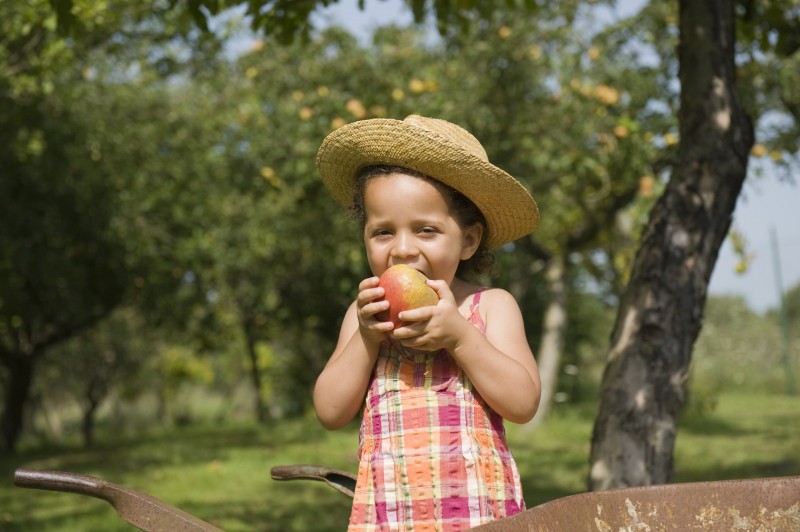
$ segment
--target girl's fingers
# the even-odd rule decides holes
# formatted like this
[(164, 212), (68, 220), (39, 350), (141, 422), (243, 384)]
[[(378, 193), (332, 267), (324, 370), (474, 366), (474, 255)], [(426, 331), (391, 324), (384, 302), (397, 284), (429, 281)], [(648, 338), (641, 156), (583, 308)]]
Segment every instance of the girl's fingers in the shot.
[[(375, 287), (373, 288), (367, 288), (360, 291), (358, 295), (358, 300), (359, 304), (363, 307), (367, 305), (377, 299), (381, 299), (385, 293), (384, 289), (381, 287)], [(388, 301), (387, 304), (388, 307)]]
[(412, 323), (408, 323), (408, 324), (393, 330), (393, 336), (399, 340), (411, 340), (420, 338), (423, 333), (424, 335), (424, 326)]
[(379, 278), (374, 276), (365, 279), (360, 282), (359, 287), (359, 291), (362, 291), (371, 288), (377, 287), (379, 282)]
[(440, 299), (446, 299), (451, 300), (455, 303), (455, 299), (449, 287), (445, 281), (441, 280), (428, 280), (427, 285), (434, 289), (438, 295)]
[(366, 304), (362, 307), (362, 311), (363, 315), (367, 317), (371, 317), (378, 313), (389, 309), (389, 302), (384, 300), (379, 301), (373, 301)]
[(433, 313), (429, 307), (421, 307), (421, 308), (404, 311), (399, 313), (398, 316), (399, 319), (406, 322), (413, 323), (429, 320), (433, 317)]
[(421, 350), (426, 351), (433, 351), (437, 349), (428, 344), (428, 341), (422, 337), (413, 337), (409, 338), (402, 338), (396, 339), (405, 347), (412, 348)]

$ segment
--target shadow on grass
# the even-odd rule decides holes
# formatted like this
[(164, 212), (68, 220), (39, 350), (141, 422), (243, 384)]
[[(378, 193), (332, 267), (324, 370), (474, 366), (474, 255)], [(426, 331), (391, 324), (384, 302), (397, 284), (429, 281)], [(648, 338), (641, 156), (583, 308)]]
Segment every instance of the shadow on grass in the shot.
[(300, 443), (307, 444), (314, 441), (322, 441), (326, 435), (324, 430), (303, 421), (285, 421), (273, 426), (227, 426), (223, 428), (206, 426), (186, 427), (155, 432), (139, 437), (114, 440), (104, 440), (90, 448), (71, 445), (51, 445), (27, 449), (15, 455), (0, 457), (0, 474), (4, 478), (10, 478), (14, 470), (19, 467), (60, 470), (92, 475), (92, 471), (100, 471), (104, 474), (119, 477), (131, 472), (168, 466), (210, 462), (222, 458), (233, 449), (256, 449), (268, 452), (289, 448)]
[[(66, 493), (50, 494), (31, 489), (29, 503), (25, 505), (25, 510), (39, 506), (45, 506), (50, 508), (46, 517), (41, 515), (33, 516), (26, 511), (11, 512), (14, 508), (6, 505), (4, 498), (0, 498), (0, 529), (4, 532), (21, 532), (55, 530), (62, 530), (70, 528), (70, 523), (81, 523), (80, 528), (87, 531), (87, 523), (96, 523), (95, 530), (103, 530), (104, 532), (127, 531), (133, 529), (130, 525), (117, 516), (116, 512), (110, 505), (103, 501), (79, 495)], [(8, 511), (6, 517), (2, 516), (4, 509)], [(17, 517), (12, 517), (16, 513)]]
[(779, 460), (752, 460), (744, 464), (732, 466), (722, 466), (715, 464), (708, 468), (699, 468), (695, 467), (688, 471), (680, 471), (676, 473), (675, 482), (700, 482), (714, 480), (726, 480), (751, 479), (771, 477), (800, 476), (800, 459), (792, 458), (784, 458)]
[(679, 433), (684, 431), (695, 434), (709, 436), (735, 436), (746, 433), (749, 431), (734, 424), (729, 421), (713, 415), (686, 414), (679, 417), (678, 428)]
[(520, 473), (523, 492), (527, 507), (531, 507), (566, 496), (582, 492), (586, 490), (585, 481), (588, 464), (587, 455), (579, 446), (567, 444), (560, 446), (538, 446), (534, 443), (534, 451), (532, 456), (520, 455), (517, 461)]
[(347, 527), (352, 499), (325, 486), (297, 483), (280, 490), (280, 496), (257, 503), (250, 501), (227, 502), (214, 505), (214, 509), (210, 512), (202, 505), (189, 505), (183, 509), (192, 513), (204, 512), (208, 520), (227, 532), (250, 531), (254, 530), (265, 531), (273, 530), (280, 531), (344, 531)]
[[(561, 481), (556, 475), (538, 474), (540, 475), (521, 473), (522, 478), (521, 480), (525, 501), (528, 508), (553, 500), (585, 491), (585, 487), (576, 487), (573, 482), (566, 483)], [(585, 469), (585, 463), (574, 464), (575, 471), (579, 471)]]

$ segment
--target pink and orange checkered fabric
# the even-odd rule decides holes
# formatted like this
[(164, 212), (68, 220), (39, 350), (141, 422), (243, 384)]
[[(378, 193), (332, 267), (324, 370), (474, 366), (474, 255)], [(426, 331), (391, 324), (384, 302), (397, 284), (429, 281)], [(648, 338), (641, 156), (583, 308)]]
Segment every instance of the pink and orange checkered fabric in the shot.
[[(376, 365), (375, 374), (367, 395), (360, 433), (358, 477), (349, 527), (349, 531), (401, 530), (428, 531), (450, 531), (463, 530), (523, 511), (524, 505), (518, 470), (506, 443), (502, 418), (488, 407), (473, 388), (468, 378), (445, 350), (437, 352), (409, 352), (400, 346), (385, 342)], [(478, 311), (480, 296), (480, 291), (473, 298), (470, 321), (484, 333), (485, 328)]]

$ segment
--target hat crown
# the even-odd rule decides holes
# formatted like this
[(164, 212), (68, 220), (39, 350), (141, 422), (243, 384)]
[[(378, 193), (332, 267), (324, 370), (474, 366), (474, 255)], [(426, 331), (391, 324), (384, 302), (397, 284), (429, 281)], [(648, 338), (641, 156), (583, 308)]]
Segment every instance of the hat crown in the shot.
[(454, 145), (469, 153), (469, 154), (482, 160), (488, 162), (488, 156), (485, 150), (479, 141), (471, 134), (466, 130), (455, 124), (444, 120), (416, 115), (409, 115), (403, 121), (417, 127), (428, 131), (450, 142)]
[(408, 168), (429, 176), (458, 191), (475, 204), (483, 214), (486, 222), (485, 242), (490, 250), (529, 234), (537, 227), (539, 220), (538, 207), (526, 188), (512, 176), (490, 162), (484, 148), (474, 136), (459, 126), (443, 120), (415, 115), (411, 115), (402, 120), (379, 118), (357, 121), (336, 129), (325, 138), (317, 154), (317, 167), (324, 183), (339, 203), (345, 207), (351, 206), (356, 188), (356, 177), (366, 166), (383, 165)]

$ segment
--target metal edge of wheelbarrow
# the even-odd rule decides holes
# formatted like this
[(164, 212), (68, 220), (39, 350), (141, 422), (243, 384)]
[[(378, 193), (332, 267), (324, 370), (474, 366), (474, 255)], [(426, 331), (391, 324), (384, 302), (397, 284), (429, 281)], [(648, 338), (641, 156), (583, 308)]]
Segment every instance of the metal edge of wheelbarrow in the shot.
[(571, 495), (543, 503), (514, 516), (492, 522), (473, 529), (482, 532), (514, 532), (528, 530), (540, 532), (567, 531), (672, 530), (779, 531), (800, 531), (800, 476), (753, 479), (709, 481), (624, 488)]
[(148, 494), (91, 476), (55, 471), (48, 471), (19, 468), (14, 472), (14, 484), (18, 487), (74, 493), (94, 497), (108, 502), (117, 512), (120, 517), (130, 524), (146, 531), (207, 532), (222, 532), (222, 530), (190, 514), (172, 506)]

